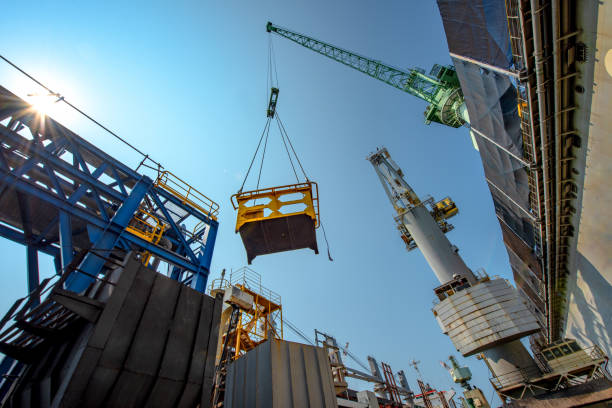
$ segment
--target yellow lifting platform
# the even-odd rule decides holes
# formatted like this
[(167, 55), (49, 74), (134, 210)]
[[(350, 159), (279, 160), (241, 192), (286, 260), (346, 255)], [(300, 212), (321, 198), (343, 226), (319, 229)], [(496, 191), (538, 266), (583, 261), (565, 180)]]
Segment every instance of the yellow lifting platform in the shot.
[(319, 227), (318, 187), (316, 182), (307, 182), (243, 192), (235, 194), (231, 197), (232, 204), (238, 211), (235, 231), (240, 234), (247, 253), (249, 265), (256, 256), (273, 253), (304, 248), (310, 248), (318, 255), (318, 249), (315, 230)]
[(195, 208), (216, 221), (219, 213), (219, 206), (218, 204), (174, 174), (168, 171), (161, 171), (158, 175), (155, 185), (167, 191), (179, 199), (183, 204), (187, 204)]
[[(318, 187), (317, 183), (309, 180), (296, 153), (292, 143), (278, 114), (277, 105), (279, 91), (277, 87), (272, 87), (267, 113), (267, 121), (241, 187), (231, 198), (232, 204), (237, 211), (236, 233), (240, 233), (247, 255), (248, 265), (256, 256), (305, 248), (310, 248), (318, 255), (316, 231), (320, 224)], [(275, 187), (260, 188), (261, 175), (269, 136), (270, 124), (273, 119), (277, 121), (281, 140), (286, 151), (297, 183)], [(262, 146), (256, 189), (248, 191), (242, 191)], [(303, 182), (298, 176), (297, 165), (303, 176)]]

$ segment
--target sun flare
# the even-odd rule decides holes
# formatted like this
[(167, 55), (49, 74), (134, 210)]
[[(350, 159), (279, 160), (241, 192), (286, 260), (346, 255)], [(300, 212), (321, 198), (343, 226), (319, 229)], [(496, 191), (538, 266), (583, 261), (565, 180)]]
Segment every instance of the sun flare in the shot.
[(32, 108), (35, 110), (41, 115), (44, 116), (49, 114), (53, 108), (55, 104), (57, 99), (54, 95), (48, 94), (28, 94), (33, 99), (31, 100)]

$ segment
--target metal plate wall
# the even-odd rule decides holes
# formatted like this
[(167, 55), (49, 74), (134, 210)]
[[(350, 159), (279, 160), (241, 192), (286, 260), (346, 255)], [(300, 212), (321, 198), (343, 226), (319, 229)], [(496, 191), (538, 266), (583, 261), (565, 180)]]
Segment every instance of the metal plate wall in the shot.
[(333, 380), (329, 360), (322, 348), (275, 339), (267, 341), (232, 363), (228, 368), (224, 408), (282, 408), (301, 407), (322, 408), (337, 407)]

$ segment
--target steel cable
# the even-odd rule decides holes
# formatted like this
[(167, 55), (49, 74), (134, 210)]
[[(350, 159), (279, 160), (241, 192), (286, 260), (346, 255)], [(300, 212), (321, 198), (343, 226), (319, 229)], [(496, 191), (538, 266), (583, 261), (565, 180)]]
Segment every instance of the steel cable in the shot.
[(314, 346), (314, 342), (309, 339), (305, 334), (294, 325), (290, 322), (287, 319), (283, 318), (283, 323), (287, 325), (292, 331), (304, 340), (310, 344)]
[(267, 129), (268, 129), (270, 122), (271, 118), (268, 118), (268, 119), (265, 126), (264, 127), (262, 134), (260, 138), (255, 152), (253, 156), (246, 174), (244, 178), (241, 186), (239, 190), (238, 189), (238, 193), (242, 192), (242, 190), (244, 186), (256, 157), (260, 147), (262, 141)]
[(288, 155), (289, 160), (293, 171), (296, 178), (296, 182), (299, 183), (299, 178), (296, 171), (287, 144), (279, 123), (277, 119), (277, 124), (279, 128), (279, 131), (281, 135), (281, 138), (283, 142), (285, 149)]
[(76, 111), (113, 136), (144, 157), (144, 160), (149, 160), (158, 166), (158, 168), (164, 168), (161, 164), (153, 159), (147, 154), (146, 154), (105, 126), (65, 99), (65, 97), (56, 92), (53, 91), (48, 87), (39, 81), (2, 55), (0, 55), (0, 58), (27, 77), (46, 90), (50, 95), (58, 98), (55, 102), (63, 102)]
[(286, 130), (281, 120), (277, 108), (276, 113), (277, 121), (278, 121), (286, 136), (292, 151), (295, 157), (306, 180), (307, 181), (309, 181), (308, 177), (305, 172), (300, 160), (294, 148)]
[[(257, 185), (256, 189), (259, 189), (261, 175), (265, 158), (265, 154), (266, 152), (269, 135), (269, 125), (266, 134), (266, 136), (263, 149), (261, 162), (258, 176)], [(268, 124), (269, 122), (271, 120), (268, 120)]]

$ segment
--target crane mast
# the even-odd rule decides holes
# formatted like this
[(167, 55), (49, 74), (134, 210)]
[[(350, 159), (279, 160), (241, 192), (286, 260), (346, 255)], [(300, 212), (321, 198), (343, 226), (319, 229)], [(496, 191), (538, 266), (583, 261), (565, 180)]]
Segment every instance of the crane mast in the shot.
[(390, 66), (383, 63), (357, 54), (302, 34), (280, 27), (268, 21), (266, 28), (268, 33), (275, 33), (296, 43), (368, 75), (385, 83), (419, 98), (429, 103), (425, 113), (425, 123), (437, 122), (452, 127), (459, 127), (468, 121), (467, 111), (457, 76), (454, 67), (435, 64), (428, 76), (422, 68), (415, 68), (404, 71)]
[[(456, 249), (447, 238), (441, 226), (403, 177), (403, 172), (391, 158), (386, 148), (382, 148), (368, 157), (376, 172), (387, 195), (397, 214), (396, 220), (400, 226), (400, 231), (402, 226), (408, 231), (415, 244), (421, 251), (441, 283), (453, 280), (455, 275), (461, 275), (473, 283), (477, 282), (474, 275), (458, 254)], [(457, 213), (453, 202), (454, 211), (452, 215)]]
[(519, 339), (539, 331), (539, 326), (535, 317), (521, 300), (516, 290), (504, 278), (490, 278), (483, 274), (476, 276), (466, 265), (458, 253), (457, 248), (450, 243), (440, 222), (457, 213), (455, 205), (447, 198), (431, 206), (431, 211), (425, 206), (429, 200), (421, 200), (405, 180), (402, 171), (392, 159), (386, 149), (382, 148), (368, 157), (376, 172), (397, 214), (395, 218), (401, 231), (406, 231), (414, 243), (421, 251), (441, 284), (433, 290), (437, 300), (432, 310), (443, 332), (449, 336), (457, 349), (465, 356), (483, 353), (493, 375), (506, 375), (517, 370), (525, 370), (533, 376), (539, 375), (539, 369)]

